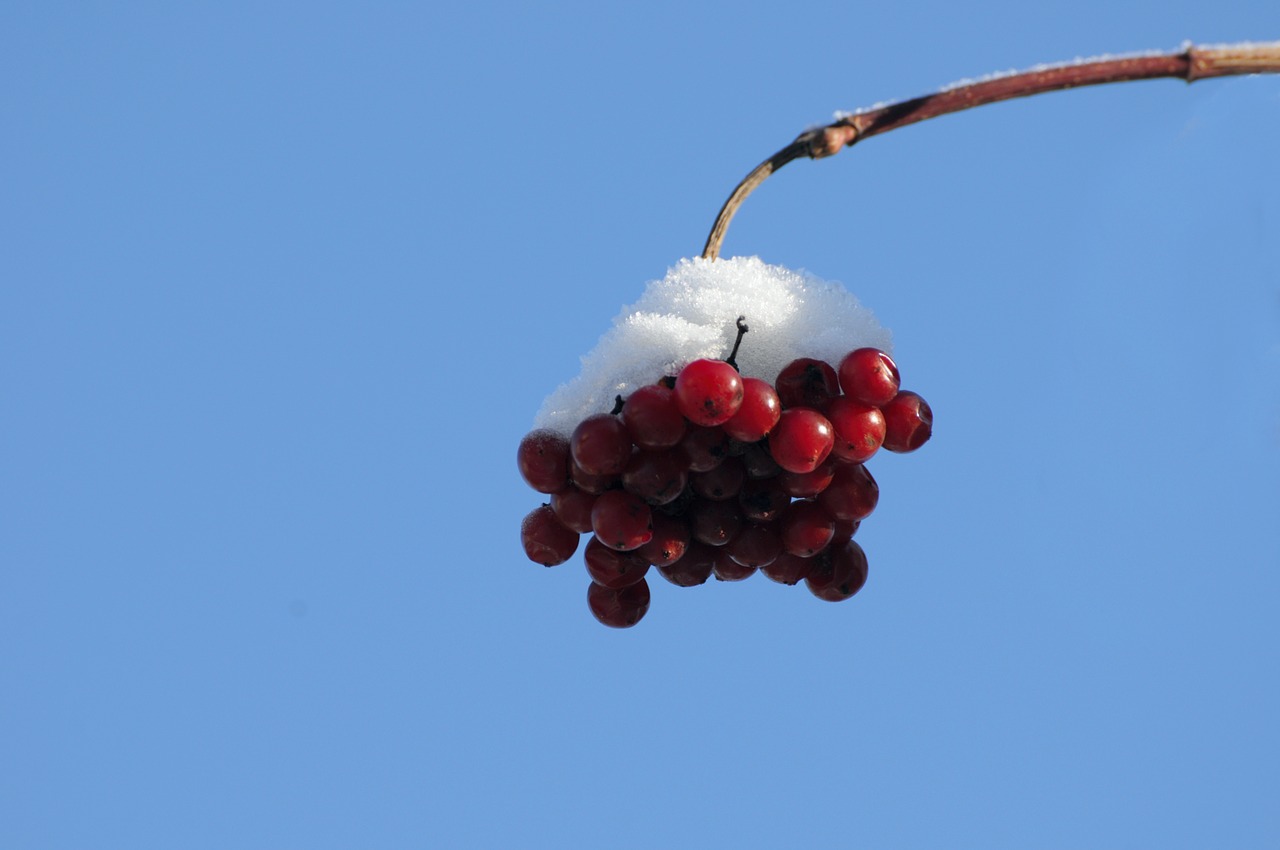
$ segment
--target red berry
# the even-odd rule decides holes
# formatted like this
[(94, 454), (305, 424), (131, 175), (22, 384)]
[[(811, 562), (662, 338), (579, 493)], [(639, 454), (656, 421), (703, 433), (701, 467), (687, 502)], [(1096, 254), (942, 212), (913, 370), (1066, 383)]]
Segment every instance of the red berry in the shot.
[(725, 547), (721, 549), (716, 553), (713, 563), (713, 573), (718, 581), (735, 582), (748, 578), (757, 571), (757, 567), (742, 564), (734, 560)]
[(609, 589), (593, 582), (589, 585), (587, 597), (589, 606), (596, 619), (603, 624), (615, 628), (627, 628), (635, 625), (647, 613), (650, 603), (650, 591), (646, 581), (642, 578), (639, 582), (619, 589)]
[(546, 429), (538, 429), (525, 436), (518, 447), (517, 460), (519, 471), (525, 481), (536, 491), (547, 494), (559, 492), (569, 487), (569, 443), (562, 435)]
[(550, 504), (558, 519), (567, 527), (578, 533), (591, 533), (592, 528), (590, 515), (596, 496), (572, 486), (551, 496)]
[(595, 583), (605, 587), (616, 589), (634, 584), (643, 579), (650, 566), (648, 562), (635, 553), (612, 550), (594, 537), (588, 541), (584, 551), (584, 560), (589, 574)]
[(678, 497), (688, 483), (687, 458), (678, 450), (666, 450), (646, 451), (642, 450), (633, 454), (622, 475), (622, 485), (625, 490), (639, 496), (652, 505), (667, 504)]
[(622, 472), (632, 453), (632, 443), (625, 427), (617, 417), (609, 414), (598, 414), (583, 420), (575, 429), (570, 440), (572, 459), (582, 470), (592, 475), (614, 475)]
[(817, 502), (836, 520), (859, 521), (872, 513), (878, 502), (879, 491), (877, 483), (868, 470), (862, 464), (840, 464), (830, 485), (817, 498)]
[(679, 409), (674, 393), (665, 386), (655, 384), (639, 388), (626, 399), (620, 414), (620, 418), (634, 443), (642, 448), (653, 449), (669, 448), (679, 443), (686, 430), (686, 422)]
[(531, 561), (550, 567), (567, 561), (577, 549), (579, 538), (578, 534), (561, 523), (557, 518), (549, 505), (543, 505), (529, 513), (521, 523), (521, 541), (526, 554)]
[(682, 517), (675, 517), (656, 512), (653, 516), (653, 537), (637, 550), (636, 554), (645, 559), (651, 564), (660, 567), (669, 566), (682, 558), (688, 550), (692, 538), (688, 522)]
[(718, 466), (729, 454), (729, 439), (720, 427), (706, 427), (692, 426), (679, 444), (688, 459), (690, 472), (705, 472)]
[(830, 454), (834, 441), (834, 434), (830, 422), (814, 409), (796, 407), (783, 412), (777, 425), (769, 437), (769, 449), (777, 464), (788, 472), (805, 473), (813, 471)]
[(839, 384), (837, 374), (830, 364), (823, 361), (809, 358), (800, 358), (790, 363), (781, 370), (775, 382), (776, 390), (783, 408), (802, 407), (818, 408), (839, 394)]
[(690, 587), (704, 584), (712, 574), (716, 557), (717, 549), (693, 540), (683, 556), (668, 566), (657, 565), (658, 572), (674, 585), (685, 587)]
[(839, 547), (831, 549), (816, 558), (809, 574), (805, 580), (811, 592), (820, 599), (833, 602), (846, 600), (856, 594), (865, 584), (868, 573), (868, 563), (864, 552), (856, 542), (851, 540)]
[(772, 386), (765, 381), (754, 377), (744, 377), (742, 381), (744, 394), (742, 403), (736, 414), (723, 424), (725, 434), (736, 440), (747, 443), (754, 443), (764, 438), (777, 423), (781, 410), (781, 403), (777, 393)]
[(698, 495), (704, 498), (717, 501), (735, 498), (741, 490), (747, 478), (745, 468), (741, 460), (737, 458), (730, 458), (711, 470), (692, 474), (689, 481), (691, 489)]
[(802, 557), (812, 557), (827, 547), (834, 535), (834, 520), (818, 503), (805, 501), (797, 501), (792, 503), (783, 512), (779, 522), (779, 529), (783, 546), (788, 553)]
[(700, 500), (693, 505), (689, 513), (692, 537), (696, 540), (711, 546), (724, 546), (736, 534), (743, 522), (742, 516), (738, 509), (736, 502)]
[(803, 558), (784, 551), (771, 563), (760, 568), (760, 572), (773, 581), (788, 585), (795, 585), (809, 574), (813, 564), (813, 558)]
[(698, 359), (685, 366), (676, 378), (675, 393), (679, 408), (684, 417), (696, 424), (706, 426), (720, 425), (728, 420), (736, 413), (742, 404), (744, 392), (740, 375), (734, 367), (721, 360)]
[(851, 352), (842, 359), (839, 368), (839, 384), (845, 395), (870, 406), (880, 407), (890, 401), (898, 391), (900, 380), (898, 368), (888, 354), (876, 348), (861, 348)]
[(860, 525), (860, 521), (836, 519), (834, 522), (834, 532), (831, 543), (828, 545), (833, 547), (842, 545), (853, 537), (856, 533)]
[(621, 484), (619, 474), (599, 475), (588, 473), (575, 463), (571, 457), (570, 462), (570, 480), (577, 489), (593, 495), (598, 495)]
[(776, 528), (764, 524), (746, 523), (724, 548), (729, 557), (738, 564), (755, 569), (773, 562), (783, 550), (783, 543)]
[(619, 551), (630, 551), (638, 548), (652, 538), (652, 515), (649, 505), (635, 495), (619, 490), (611, 490), (599, 496), (592, 509), (592, 523), (595, 534), (604, 545)]
[(749, 520), (757, 522), (771, 522), (777, 519), (782, 511), (790, 503), (790, 497), (778, 487), (776, 481), (747, 481), (738, 496), (738, 502), (744, 517)]
[(837, 462), (835, 458), (829, 457), (812, 471), (807, 473), (784, 472), (776, 478), (776, 484), (783, 492), (792, 497), (803, 499), (817, 497), (831, 482), (835, 473)]
[(930, 407), (924, 399), (914, 392), (902, 391), (882, 408), (886, 423), (886, 435), (884, 439), (884, 449), (900, 453), (914, 451), (931, 438), (933, 415)]
[(764, 479), (771, 478), (783, 472), (769, 453), (766, 445), (761, 442), (748, 446), (742, 457), (748, 477), (752, 479)]
[(846, 396), (831, 400), (824, 411), (834, 430), (835, 436), (832, 455), (841, 460), (851, 462), (864, 462), (874, 455), (884, 441), (886, 430), (885, 417), (878, 407), (868, 405)]

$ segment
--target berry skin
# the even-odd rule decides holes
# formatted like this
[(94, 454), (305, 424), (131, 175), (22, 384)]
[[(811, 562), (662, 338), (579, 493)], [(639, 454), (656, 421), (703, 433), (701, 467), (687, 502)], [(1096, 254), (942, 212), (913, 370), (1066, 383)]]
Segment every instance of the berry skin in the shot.
[(565, 490), (551, 496), (550, 504), (557, 517), (565, 526), (578, 533), (589, 533), (593, 532), (590, 515), (596, 496), (571, 486)]
[(612, 490), (598, 496), (592, 510), (592, 524), (594, 532), (603, 544), (618, 551), (630, 551), (640, 547), (652, 538), (652, 513), (649, 505), (636, 495), (619, 490)]
[(742, 564), (732, 558), (726, 546), (716, 553), (713, 563), (713, 573), (717, 581), (730, 582), (742, 581), (755, 573), (759, 568)]
[(688, 522), (684, 517), (674, 517), (657, 512), (653, 516), (653, 537), (635, 552), (643, 558), (649, 563), (660, 568), (672, 565), (687, 553), (691, 540), (691, 534)]
[(691, 507), (689, 515), (693, 539), (708, 545), (717, 547), (726, 545), (741, 528), (743, 520), (736, 501), (712, 501), (700, 500)]
[(835, 527), (833, 518), (817, 502), (797, 501), (792, 503), (783, 512), (779, 522), (779, 530), (783, 547), (788, 553), (802, 557), (812, 557), (826, 548), (833, 538)]
[(529, 486), (538, 492), (546, 494), (558, 493), (569, 487), (569, 442), (562, 436), (545, 428), (528, 433), (522, 440), (517, 450), (517, 461), (520, 474)]
[(884, 415), (878, 407), (868, 405), (843, 395), (831, 401), (824, 411), (834, 430), (835, 436), (832, 455), (841, 461), (862, 463), (871, 458), (883, 443), (886, 431), (886, 423)]
[(620, 485), (620, 476), (616, 474), (599, 475), (586, 472), (570, 458), (570, 478), (573, 486), (582, 491), (594, 495), (598, 495), (608, 490)]
[(810, 358), (801, 358), (791, 362), (781, 370), (775, 382), (776, 389), (783, 408), (802, 407), (819, 408), (840, 393), (837, 372), (826, 362)]
[(634, 443), (644, 449), (660, 449), (673, 447), (679, 443), (686, 430), (686, 422), (679, 409), (673, 391), (663, 385), (655, 384), (638, 388), (625, 401), (619, 416)]
[(807, 499), (815, 497), (823, 491), (832, 481), (838, 464), (835, 458), (830, 456), (812, 471), (807, 473), (797, 473), (785, 472), (777, 477), (776, 485), (781, 491), (794, 498)]
[(742, 403), (736, 414), (723, 424), (723, 428), (726, 434), (733, 439), (746, 443), (754, 443), (764, 438), (776, 424), (782, 409), (779, 396), (772, 386), (765, 381), (752, 377), (743, 377), (742, 381), (744, 394)]
[(575, 429), (570, 440), (571, 455), (574, 463), (582, 470), (591, 475), (616, 475), (622, 472), (631, 456), (632, 442), (625, 427), (617, 417), (607, 414), (598, 414), (583, 420)]
[(576, 550), (579, 542), (578, 534), (561, 523), (549, 505), (543, 505), (529, 513), (521, 524), (521, 541), (527, 557), (532, 561), (547, 567), (558, 565), (568, 560)]
[(866, 583), (868, 572), (868, 563), (864, 552), (856, 542), (851, 540), (840, 547), (829, 551), (814, 559), (813, 567), (805, 580), (811, 592), (820, 599), (833, 602), (843, 601), (855, 595)]
[(809, 408), (792, 408), (783, 412), (776, 427), (769, 437), (769, 448), (774, 459), (785, 471), (795, 473), (808, 473), (814, 471), (829, 455), (834, 444), (834, 432), (830, 423), (821, 413)]
[(619, 552), (609, 548), (593, 537), (588, 542), (584, 551), (584, 560), (589, 574), (593, 582), (604, 587), (616, 589), (634, 584), (643, 579), (649, 568), (650, 564), (637, 554), (628, 552)]
[(789, 496), (778, 487), (774, 481), (747, 481), (738, 497), (738, 503), (744, 517), (755, 522), (771, 522), (777, 519), (790, 502)]
[(735, 563), (753, 570), (771, 563), (783, 552), (783, 543), (776, 528), (766, 525), (749, 523), (744, 525), (729, 543), (724, 547), (724, 551)]
[(888, 354), (875, 348), (861, 348), (851, 352), (842, 359), (838, 372), (840, 386), (846, 396), (870, 406), (880, 407), (892, 400), (899, 390), (900, 380), (898, 368)]
[(658, 572), (673, 584), (683, 587), (690, 587), (704, 584), (712, 574), (718, 550), (696, 541), (691, 541), (683, 557), (668, 566), (657, 565)]
[(698, 495), (706, 499), (717, 501), (732, 499), (738, 495), (747, 479), (745, 467), (739, 458), (729, 458), (712, 470), (692, 474), (689, 481), (691, 489)]
[(691, 472), (705, 472), (715, 468), (729, 456), (729, 439), (722, 429), (717, 427), (702, 427), (692, 426), (679, 445), (688, 460), (688, 467)]
[(666, 504), (676, 499), (688, 484), (687, 461), (683, 453), (676, 450), (642, 451), (633, 454), (622, 474), (622, 485), (625, 490), (640, 497), (652, 505)]
[(862, 464), (840, 464), (830, 485), (817, 498), (817, 503), (822, 506), (833, 519), (840, 521), (860, 521), (873, 512), (878, 502), (879, 493), (878, 484), (867, 469)]
[(686, 365), (677, 376), (674, 391), (680, 411), (683, 416), (695, 424), (705, 426), (722, 425), (737, 413), (743, 401), (744, 393), (741, 377), (734, 367), (721, 360), (698, 359)]
[(901, 453), (914, 451), (928, 441), (932, 434), (933, 415), (930, 407), (924, 399), (914, 392), (902, 391), (882, 408), (886, 423), (886, 434), (883, 447), (890, 451)]
[(760, 572), (773, 581), (787, 585), (794, 585), (808, 576), (815, 560), (811, 558), (803, 558), (783, 551), (772, 563), (760, 568)]
[(592, 613), (598, 621), (607, 626), (615, 628), (629, 628), (639, 622), (648, 611), (650, 604), (650, 592), (647, 582), (642, 578), (639, 582), (619, 589), (611, 589), (592, 582), (588, 589), (587, 600)]

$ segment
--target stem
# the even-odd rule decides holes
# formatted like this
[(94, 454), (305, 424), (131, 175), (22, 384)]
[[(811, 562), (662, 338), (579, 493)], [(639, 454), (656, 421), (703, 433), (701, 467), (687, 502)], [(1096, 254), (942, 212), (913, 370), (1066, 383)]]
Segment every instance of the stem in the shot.
[(1130, 55), (1040, 67), (949, 87), (932, 94), (855, 113), (820, 128), (805, 132), (748, 174), (722, 206), (704, 247), (703, 259), (717, 259), (729, 223), (746, 197), (772, 173), (793, 160), (804, 157), (816, 159), (830, 156), (864, 139), (934, 117), (1000, 101), (1083, 86), (1159, 78), (1179, 78), (1189, 82), (1215, 77), (1264, 73), (1280, 73), (1280, 41), (1204, 47), (1188, 45), (1179, 53)]
[(745, 316), (739, 316), (736, 320), (737, 335), (731, 352), (725, 359), (725, 362), (732, 366), (735, 370), (740, 371), (736, 361), (736, 357), (744, 335), (750, 330), (745, 320)]

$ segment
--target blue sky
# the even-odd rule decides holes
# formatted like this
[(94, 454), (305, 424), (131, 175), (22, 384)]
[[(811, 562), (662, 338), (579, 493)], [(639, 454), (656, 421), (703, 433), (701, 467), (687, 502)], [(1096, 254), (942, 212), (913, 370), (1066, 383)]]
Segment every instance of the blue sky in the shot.
[(733, 223), (724, 250), (844, 282), (892, 329), (903, 380), (933, 403), (936, 438), (917, 454), (874, 459), (882, 503), (858, 534), (872, 564), (866, 590), (838, 606), (761, 579), (682, 590), (654, 579), (652, 611), (635, 630), (605, 630), (588, 614), (580, 560), (547, 571), (523, 560), (517, 526), (539, 499), (517, 478), (513, 452), (545, 395), (570, 376), (619, 308), (680, 258), (697, 253), (721, 201), (750, 167), (832, 112), (919, 94), (965, 76), (1100, 53), (1279, 37), (1274, 3), (808, 4), (800, 14), (758, 3), (532, 4), (5, 4), (0, 31), (0, 482), (0, 847), (157, 847), (1273, 847), (1280, 841), (1276, 594), (1280, 591), (1280, 202), (1280, 78), (1144, 83), (1057, 94), (951, 116), (872, 140), (827, 162), (796, 162), (756, 192)]

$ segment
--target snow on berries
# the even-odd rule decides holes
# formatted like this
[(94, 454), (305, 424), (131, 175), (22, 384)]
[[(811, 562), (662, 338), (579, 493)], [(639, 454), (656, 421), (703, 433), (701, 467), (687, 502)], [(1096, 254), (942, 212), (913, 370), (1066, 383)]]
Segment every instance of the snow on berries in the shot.
[(618, 628), (632, 627), (647, 613), (651, 600), (647, 577), (651, 569), (678, 587), (745, 579), (758, 571), (782, 585), (803, 581), (817, 598), (837, 602), (854, 596), (867, 580), (867, 558), (853, 535), (878, 504), (879, 488), (865, 464), (881, 449), (905, 453), (919, 448), (932, 434), (932, 411), (920, 395), (901, 389), (898, 369), (888, 351), (889, 335), (856, 299), (839, 286), (752, 259), (682, 261), (623, 313), (584, 362), (582, 374), (550, 395), (517, 452), (517, 466), (528, 486), (550, 498), (523, 519), (520, 538), (530, 560), (549, 567), (564, 563), (577, 552), (580, 533), (591, 535), (585, 547), (589, 609), (602, 624)]

